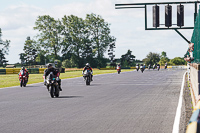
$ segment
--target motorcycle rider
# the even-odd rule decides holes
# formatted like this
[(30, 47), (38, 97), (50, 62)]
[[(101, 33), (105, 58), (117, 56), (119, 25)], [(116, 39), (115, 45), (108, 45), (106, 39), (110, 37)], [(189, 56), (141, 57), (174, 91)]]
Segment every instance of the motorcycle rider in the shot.
[(143, 67), (145, 71), (145, 69), (146, 67), (144, 63)]
[(153, 67), (153, 71), (155, 69), (156, 65), (154, 63)]
[(167, 61), (165, 64), (165, 70), (167, 67)]
[(50, 71), (51, 73), (52, 71), (55, 76), (57, 80), (58, 86), (60, 90), (61, 91), (62, 91), (61, 86), (61, 79), (59, 78), (60, 74), (59, 70), (54, 68), (50, 62), (47, 67), (49, 68), (45, 69), (44, 74), (44, 85), (46, 85), (46, 78), (50, 73)]
[(157, 65), (157, 69), (159, 70), (160, 69), (160, 65), (158, 63)]
[(121, 67), (120, 63), (118, 63), (117, 68), (117, 70), (118, 68), (121, 73)]
[[(86, 65), (83, 69), (82, 73), (83, 75), (85, 70), (89, 70), (91, 73), (91, 81), (93, 81), (93, 77), (92, 73), (93, 75), (92, 66), (91, 68), (89, 63), (86, 63)], [(85, 76), (84, 79), (85, 81)]]
[(20, 76), (21, 76), (25, 75), (27, 77), (27, 81), (28, 83), (29, 74), (28, 70), (23, 66), (22, 68), (21, 66), (21, 69), (19, 73), (17, 74)]
[(151, 65), (151, 64), (149, 64), (148, 68), (150, 71)]
[(136, 69), (138, 72), (139, 68), (139, 64), (136, 64)]

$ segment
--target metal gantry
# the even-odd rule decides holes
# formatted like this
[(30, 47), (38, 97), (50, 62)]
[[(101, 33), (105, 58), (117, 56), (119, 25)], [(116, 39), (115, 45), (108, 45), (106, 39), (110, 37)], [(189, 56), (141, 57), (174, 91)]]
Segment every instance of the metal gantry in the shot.
[[(183, 39), (189, 43), (191, 42), (187, 40), (178, 30), (179, 29), (194, 29), (194, 26), (190, 27), (178, 26), (180, 27), (168, 27), (162, 28), (164, 27), (160, 28), (159, 27), (151, 28), (153, 27), (149, 28), (148, 29), (147, 22), (148, 24), (147, 13), (147, 6), (152, 5), (166, 5), (177, 4), (175, 5), (181, 4), (179, 5), (184, 4), (194, 4), (194, 24), (196, 19), (197, 13), (197, 9), (198, 3), (200, 3), (198, 0), (197, 1), (179, 2), (164, 2), (148, 3), (136, 3), (120, 4), (115, 4), (115, 9), (123, 9), (138, 8), (144, 8), (145, 12), (145, 30), (175, 30)], [(176, 24), (171, 24), (174, 25)]]

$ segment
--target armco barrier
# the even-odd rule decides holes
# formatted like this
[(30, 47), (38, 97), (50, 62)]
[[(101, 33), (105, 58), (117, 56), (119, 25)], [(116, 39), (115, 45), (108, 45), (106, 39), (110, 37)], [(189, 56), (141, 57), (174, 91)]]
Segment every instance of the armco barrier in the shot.
[[(8, 68), (4, 69), (0, 69), (0, 74), (18, 74), (20, 72), (21, 68)], [(27, 68), (28, 72), (31, 74), (43, 74), (45, 69), (48, 69), (46, 68)], [(59, 69), (61, 73), (65, 73), (65, 68), (61, 68)]]
[(187, 126), (187, 128), (186, 133), (199, 133), (200, 131), (200, 100), (195, 107), (193, 111), (193, 113)]
[(6, 69), (6, 74), (13, 74), (13, 69)]
[(48, 69), (46, 68), (39, 68), (39, 74), (43, 74), (45, 69)]
[(0, 69), (0, 74), (6, 74), (6, 69)]

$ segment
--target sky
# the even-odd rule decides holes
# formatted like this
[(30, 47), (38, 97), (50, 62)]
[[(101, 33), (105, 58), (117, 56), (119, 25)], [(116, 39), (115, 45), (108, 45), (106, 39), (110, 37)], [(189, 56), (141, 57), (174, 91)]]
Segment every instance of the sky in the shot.
[[(116, 58), (120, 58), (122, 54), (124, 54), (130, 49), (137, 59), (141, 60), (144, 59), (149, 52), (154, 52), (159, 54), (163, 51), (167, 52), (167, 56), (171, 59), (175, 57), (183, 57), (188, 47), (188, 43), (179, 35), (173, 30), (157, 30), (153, 31), (149, 30), (145, 30), (144, 8), (128, 9), (115, 9), (115, 4), (135, 3), (168, 2), (174, 2), (174, 0), (1, 0), (0, 9), (0, 27), (2, 31), (2, 40), (11, 40), (9, 51), (9, 55), (6, 55), (6, 59), (8, 60), (10, 64), (20, 62), (19, 55), (21, 53), (23, 53), (23, 49), (25, 41), (28, 35), (33, 39), (39, 32), (33, 29), (36, 20), (38, 16), (46, 15), (50, 15), (56, 19), (60, 19), (66, 15), (75, 15), (84, 19), (85, 19), (86, 15), (93, 13), (99, 15), (103, 18), (110, 24), (111, 34), (113, 36), (116, 38), (116, 45), (115, 54)], [(194, 26), (193, 16), (194, 10), (194, 5), (190, 4), (191, 5), (185, 5), (184, 10), (185, 8), (184, 20), (185, 26)], [(190, 29), (186, 30), (178, 30), (190, 41), (192, 36), (193, 30)], [(148, 27), (152, 27), (152, 6), (148, 6), (147, 10), (148, 12)], [(160, 6), (160, 23), (164, 25), (164, 6)], [(172, 20), (174, 25), (176, 22), (176, 6), (178, 5), (173, 5), (173, 16)], [(176, 0), (177, 2), (186, 0)]]

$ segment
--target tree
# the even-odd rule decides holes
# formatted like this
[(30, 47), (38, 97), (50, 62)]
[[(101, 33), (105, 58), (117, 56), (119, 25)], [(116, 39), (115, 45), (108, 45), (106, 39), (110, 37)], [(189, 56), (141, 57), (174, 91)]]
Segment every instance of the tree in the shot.
[(121, 58), (121, 66), (126, 67), (136, 66), (135, 65), (135, 57), (136, 56), (132, 55), (132, 51), (129, 49), (126, 54), (122, 55)]
[(116, 39), (112, 36), (110, 34), (110, 30), (109, 25), (101, 16), (97, 15), (93, 14), (87, 14), (86, 17), (85, 21), (86, 21), (88, 29), (90, 36), (91, 41), (94, 52), (95, 51), (98, 62), (97, 62), (100, 67), (103, 65), (103, 61), (102, 60), (104, 56), (105, 51), (106, 53), (107, 48), (109, 45), (114, 43)]
[(166, 58), (167, 56), (166, 52), (163, 51), (161, 54), (161, 58)]
[(171, 63), (174, 65), (185, 65), (186, 64), (186, 60), (185, 62), (184, 58), (179, 57), (175, 57), (175, 58), (170, 60), (170, 64)]
[(34, 28), (35, 30), (39, 30), (40, 34), (38, 34), (38, 42), (43, 49), (41, 50), (45, 50), (45, 52), (49, 55), (55, 55), (53, 56), (56, 60), (58, 57), (58, 53), (60, 52), (61, 46), (61, 32), (62, 28), (61, 23), (59, 20), (56, 20), (48, 15), (43, 15), (45, 16), (39, 16), (35, 23), (36, 26)]
[(160, 55), (159, 54), (150, 52), (146, 57), (147, 58), (143, 59), (143, 61), (146, 65), (151, 64), (151, 65), (156, 64), (160, 61)]
[(116, 48), (115, 45), (115, 43), (111, 43), (113, 44), (109, 44), (108, 54), (110, 59), (111, 63), (114, 62), (114, 56), (115, 58), (114, 51), (115, 53), (114, 48)]
[(72, 59), (68, 60), (70, 59), (67, 59), (62, 62), (62, 66), (66, 68), (70, 68), (77, 67), (77, 66)]
[(25, 53), (21, 53), (19, 54), (21, 62), (21, 67), (24, 63), (25, 65), (26, 59), (25, 55), (26, 57)]
[(78, 66), (79, 67), (83, 66), (83, 62), (82, 58), (83, 58), (88, 55), (85, 54), (88, 53), (88, 49), (90, 48), (89, 41), (89, 37), (88, 30), (87, 32), (85, 21), (81, 18), (76, 17), (78, 16), (71, 15), (69, 16), (64, 16), (64, 18), (62, 18), (63, 29), (62, 30), (62, 35), (64, 36), (63, 43), (62, 41), (63, 48), (62, 53), (63, 53), (67, 54), (68, 52), (72, 53), (71, 56)]
[(0, 66), (6, 65), (7, 61), (8, 62), (5, 57), (5, 55), (8, 55), (9, 48), (10, 40), (3, 41), (1, 38), (2, 36), (1, 27), (0, 29)]
[(164, 66), (167, 61), (168, 64), (170, 60), (169, 59), (167, 56), (166, 52), (163, 51), (161, 54), (161, 58), (159, 62), (160, 65)]
[(26, 59), (26, 62), (31, 63), (31, 62), (35, 62), (37, 55), (37, 51), (35, 43), (37, 43), (35, 41), (30, 39), (30, 37), (27, 37), (27, 40), (25, 42), (24, 47), (23, 51), (24, 49), (24, 54), (22, 52), (21, 55), (23, 54), (24, 56), (23, 58)]

